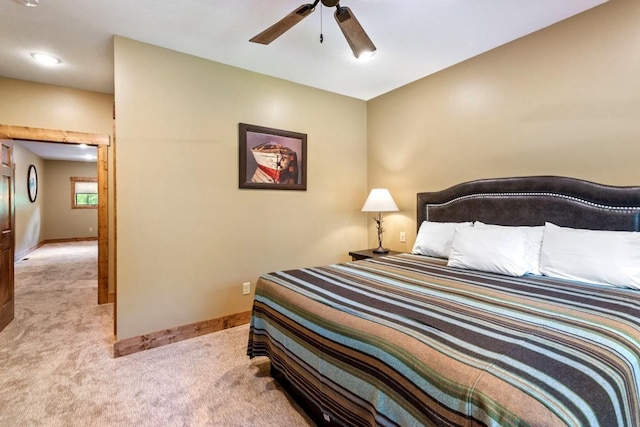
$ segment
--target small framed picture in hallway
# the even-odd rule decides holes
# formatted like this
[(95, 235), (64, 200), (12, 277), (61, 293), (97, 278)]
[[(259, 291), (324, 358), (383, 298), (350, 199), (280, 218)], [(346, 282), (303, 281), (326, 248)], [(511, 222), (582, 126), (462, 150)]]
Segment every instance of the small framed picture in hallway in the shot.
[(28, 196), (31, 203), (35, 202), (37, 197), (38, 189), (38, 180), (37, 171), (35, 165), (30, 165), (28, 169), (27, 180), (27, 184)]

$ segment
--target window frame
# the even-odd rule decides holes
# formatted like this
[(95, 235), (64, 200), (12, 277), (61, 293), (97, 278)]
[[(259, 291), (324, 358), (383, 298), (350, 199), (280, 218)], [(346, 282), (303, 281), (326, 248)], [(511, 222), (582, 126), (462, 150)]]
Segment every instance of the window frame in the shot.
[(71, 185), (71, 209), (98, 209), (99, 203), (94, 205), (76, 205), (76, 183), (81, 182), (96, 182), (96, 195), (100, 194), (99, 193), (97, 186), (98, 181), (97, 177), (70, 177)]

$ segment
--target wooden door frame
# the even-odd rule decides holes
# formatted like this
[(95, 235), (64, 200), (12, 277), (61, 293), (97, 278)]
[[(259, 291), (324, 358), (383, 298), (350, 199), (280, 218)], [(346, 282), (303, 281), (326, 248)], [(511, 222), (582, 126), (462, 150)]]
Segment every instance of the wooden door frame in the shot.
[(25, 140), (39, 142), (51, 142), (73, 144), (84, 144), (96, 146), (98, 154), (97, 164), (98, 186), (98, 304), (114, 302), (114, 294), (109, 295), (109, 231), (108, 208), (108, 148), (111, 142), (109, 135), (57, 130), (0, 124), (0, 138), (18, 140)]
[[(14, 320), (15, 314), (14, 265), (15, 261), (15, 167), (13, 152), (13, 141), (8, 140), (4, 140), (0, 142), (0, 178), (4, 181), (6, 177), (10, 181), (6, 189), (7, 193), (2, 202), (4, 204), (8, 204), (8, 209), (3, 208), (4, 213), (8, 218), (8, 229), (10, 235), (7, 240), (5, 225), (7, 225), (5, 221), (0, 231), (2, 234), (1, 240), (2, 264), (4, 269), (8, 270), (8, 274), (3, 273), (3, 285), (7, 286), (9, 298), (7, 301), (0, 300), (0, 332)], [(8, 251), (6, 259), (4, 253)]]

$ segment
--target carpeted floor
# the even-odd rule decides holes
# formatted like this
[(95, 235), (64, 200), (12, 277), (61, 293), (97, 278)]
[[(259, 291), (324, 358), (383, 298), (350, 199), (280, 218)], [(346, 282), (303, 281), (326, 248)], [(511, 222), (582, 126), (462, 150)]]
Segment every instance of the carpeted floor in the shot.
[(309, 426), (314, 425), (269, 375), (269, 361), (261, 357), (250, 361), (246, 355), (248, 327), (243, 326), (116, 359), (111, 358), (113, 321), (112, 304), (97, 306), (97, 246), (94, 242), (48, 244), (31, 253), (23, 260), (16, 262), (15, 277), (16, 318), (0, 335), (0, 426)]

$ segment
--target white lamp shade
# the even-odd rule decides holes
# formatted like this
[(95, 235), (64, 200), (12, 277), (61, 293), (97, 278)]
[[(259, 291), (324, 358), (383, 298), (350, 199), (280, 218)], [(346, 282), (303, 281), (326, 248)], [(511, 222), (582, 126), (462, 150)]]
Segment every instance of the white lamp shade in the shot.
[(363, 212), (391, 212), (399, 210), (390, 193), (387, 189), (378, 188), (372, 189), (361, 210)]

